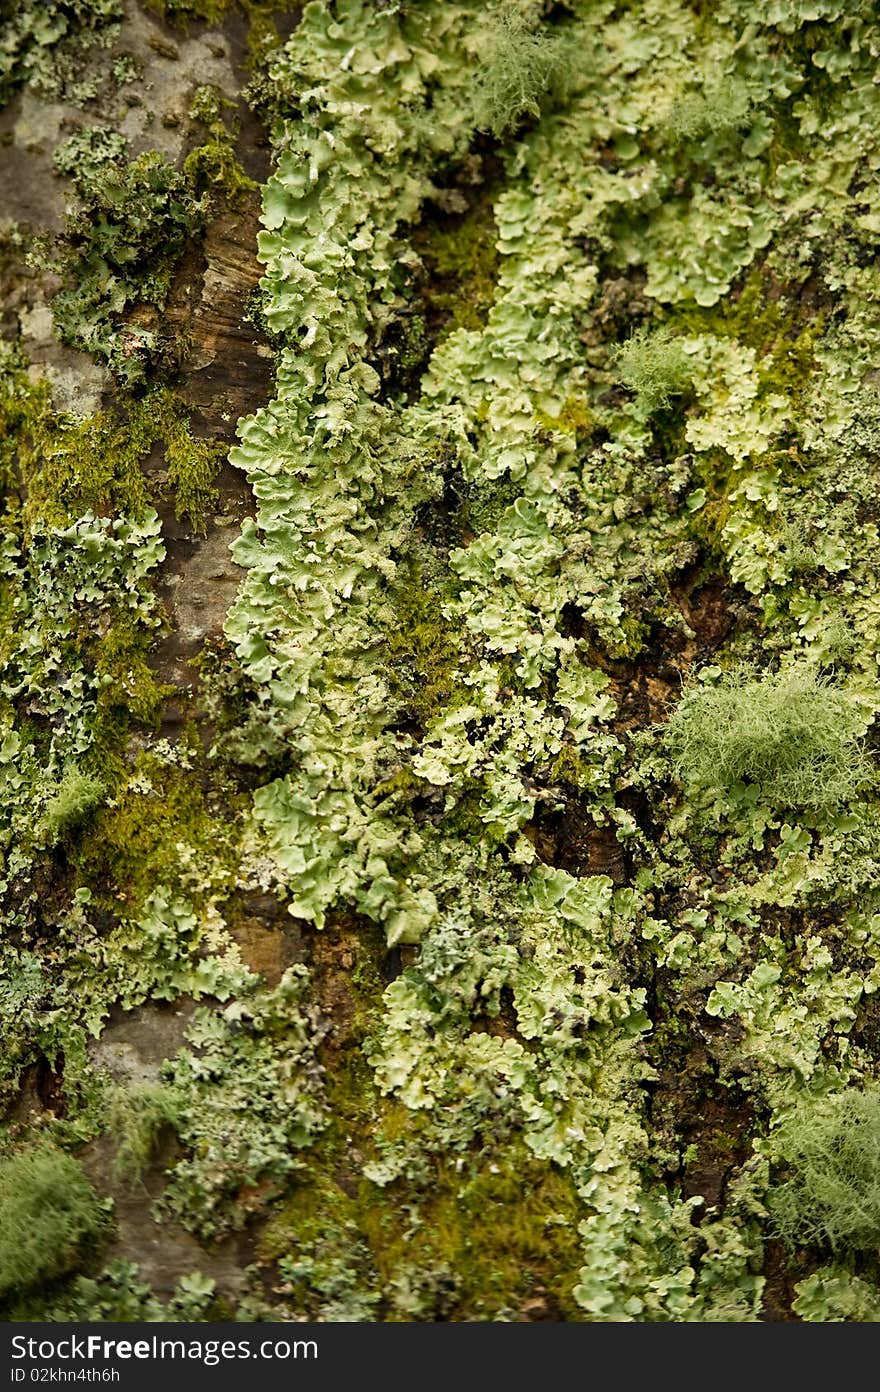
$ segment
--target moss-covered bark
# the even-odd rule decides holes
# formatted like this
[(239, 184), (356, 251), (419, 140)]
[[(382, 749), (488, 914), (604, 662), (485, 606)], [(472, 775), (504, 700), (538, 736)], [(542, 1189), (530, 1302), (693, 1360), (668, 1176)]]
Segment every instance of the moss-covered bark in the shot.
[[(54, 1215), (56, 1253), (29, 1267), (0, 1255), (10, 1318), (288, 1318), (390, 1320), (874, 1320), (880, 1303), (874, 1227), (880, 843), (876, 831), (878, 345), (876, 20), (868, 3), (639, 0), (369, 2), (70, 5), (47, 42), (44, 9), (21, 0), (0, 44), (8, 204), (2, 235), (0, 706), (3, 890), (0, 942), (0, 1169), (11, 1175), (54, 1165), (78, 1200)], [(864, 1128), (858, 1173), (835, 1138), (840, 1116)]]

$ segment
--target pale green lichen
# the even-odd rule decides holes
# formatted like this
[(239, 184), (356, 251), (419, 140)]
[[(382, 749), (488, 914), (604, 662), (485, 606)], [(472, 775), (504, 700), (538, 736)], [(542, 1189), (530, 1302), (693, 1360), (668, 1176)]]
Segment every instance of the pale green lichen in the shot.
[(80, 73), (91, 46), (116, 36), (123, 10), (120, 0), (19, 0), (4, 16), (3, 32), (0, 41), (0, 102), (7, 102), (16, 89), (25, 83), (48, 99), (66, 95), (83, 102), (96, 94), (96, 83)]
[(69, 217), (56, 264), (66, 283), (53, 300), (53, 319), (61, 341), (90, 352), (106, 363), (123, 383), (142, 382), (149, 366), (166, 364), (173, 352), (158, 330), (140, 326), (131, 312), (146, 304), (161, 312), (167, 304), (173, 272), (188, 242), (198, 235), (207, 209), (187, 176), (156, 151), (147, 151), (131, 159), (118, 141), (108, 141), (100, 130), (90, 144), (88, 159), (75, 158), (79, 150), (62, 147), (61, 165), (74, 179), (79, 206)]
[[(310, 94), (305, 125), (287, 128), (288, 146), (265, 196), (266, 317), (287, 338), (275, 406), (245, 425), (237, 462), (249, 468), (262, 509), (237, 550), (249, 573), (227, 628), (245, 670), (288, 724), (298, 772), (256, 794), (257, 812), (297, 914), (323, 924), (335, 904), (351, 904), (385, 924), (390, 941), (421, 939), (418, 962), (391, 986), (367, 1052), (381, 1088), (427, 1118), (418, 1145), (467, 1154), (478, 1130), (516, 1116), (534, 1153), (573, 1170), (584, 1201), (584, 1272), (574, 1294), (587, 1318), (753, 1318), (758, 1310), (762, 1170), (744, 1172), (739, 1190), (750, 1236), (735, 1240), (734, 1202), (695, 1248), (689, 1206), (651, 1188), (645, 1123), (628, 1038), (648, 1024), (606, 978), (595, 985), (604, 1027), (593, 1036), (582, 994), (566, 1009), (563, 979), (584, 929), (594, 972), (602, 933), (642, 931), (688, 980), (704, 950), (697, 932), (669, 934), (637, 900), (621, 895), (604, 930), (610, 886), (592, 880), (605, 911), (577, 912), (557, 947), (538, 907), (548, 904), (557, 924), (582, 891), (564, 871), (531, 870), (519, 891), (507, 877), (535, 856), (521, 829), (556, 797), (546, 775), (561, 762), (566, 739), (579, 741), (587, 806), (598, 818), (613, 800), (621, 744), (606, 727), (615, 710), (586, 654), (590, 640), (617, 654), (639, 647), (637, 619), (668, 621), (665, 582), (692, 559), (711, 481), (723, 518), (719, 547), (757, 593), (781, 572), (745, 568), (749, 529), (778, 508), (781, 450), (791, 450), (789, 392), (804, 379), (784, 373), (787, 349), (753, 346), (747, 314), (732, 334), (700, 311), (720, 301), (737, 272), (765, 249), (781, 219), (779, 201), (746, 214), (769, 144), (749, 83), (682, 113), (683, 53), (695, 38), (684, 15), (665, 16), (637, 77), (618, 80), (600, 53), (638, 51), (635, 26), (648, 17), (578, 16), (580, 45), (598, 60), (578, 71), (564, 111), (524, 139), (493, 209), (501, 262), (489, 314), (438, 343), (416, 400), (391, 410), (375, 401), (379, 384), (357, 355), (380, 330), (395, 288), (386, 249), (390, 227), (411, 216), (433, 137), (409, 117), (417, 88), (417, 43), (401, 18), (348, 5), (345, 32), (330, 37), (315, 6), (275, 69), (282, 92), (307, 70)], [(447, 702), (412, 735), (383, 729), (384, 669), (375, 664), (371, 628), (389, 629), (383, 608), (410, 502), (439, 496), (439, 480), (413, 474), (411, 441), (439, 434), (490, 526), (452, 546), (437, 605), (449, 654)], [(604, 398), (616, 350), (613, 340), (583, 359), (584, 325), (600, 308), (592, 236), (626, 264), (643, 263), (655, 298), (690, 306), (690, 323), (631, 340), (633, 405)], [(744, 978), (705, 1002), (716, 1018), (738, 1013), (781, 1077), (787, 1064), (775, 1023), (798, 1008), (773, 990), (782, 973), (755, 959), (747, 910), (714, 894), (721, 929), (705, 943), (705, 959), (726, 951)], [(634, 162), (650, 143), (661, 54), (680, 160), (697, 130), (714, 132), (724, 179), (716, 191), (697, 186), (665, 199), (672, 172)], [(395, 56), (408, 105), (371, 107), (371, 152), (348, 122), (365, 77), (331, 65), (335, 43)], [(818, 942), (808, 960), (816, 1027), (804, 1023), (803, 1069), (817, 1066), (818, 1040), (830, 1017), (842, 1034), (852, 1025), (856, 978), (842, 981)], [(826, 800), (859, 796), (866, 783), (859, 743), (871, 712), (858, 692), (845, 710), (839, 750), (850, 776)], [(678, 458), (659, 466), (651, 457), (654, 412), (678, 396), (685, 417)], [(366, 1174), (380, 1184), (419, 1174), (415, 1149), (387, 1138)], [(371, 237), (344, 243), (349, 159), (359, 166), (358, 226), (370, 209)], [(621, 170), (571, 158), (570, 142), (614, 140)], [(502, 991), (511, 992), (517, 1024), (494, 1035), (473, 1031), (475, 1015), (500, 1018)], [(302, 258), (318, 213), (333, 235), (317, 268)], [(572, 400), (586, 403), (576, 418), (611, 435), (592, 450), (565, 415)], [(285, 1269), (293, 1284), (325, 1281), (314, 1257)], [(443, 32), (468, 38), (461, 7), (446, 8)], [(404, 812), (416, 795), (427, 809), (415, 834)], [(750, 842), (769, 819), (742, 805)], [(305, 426), (316, 449), (307, 465), (294, 451)], [(666, 358), (635, 363), (636, 346), (652, 343)], [(808, 738), (834, 737), (812, 708)], [(781, 803), (802, 808), (811, 797), (788, 786)], [(350, 479), (345, 514), (328, 487)], [(356, 439), (370, 471), (348, 472)], [(298, 595), (295, 607), (278, 600), (279, 577)], [(812, 747), (794, 764), (820, 774)], [(589, 640), (570, 636), (572, 609)], [(330, 118), (337, 157), (323, 153)], [(801, 397), (806, 441), (814, 408)], [(349, 675), (361, 674), (356, 707)], [(608, 119), (609, 82), (618, 106)], [(602, 1062), (589, 1063), (593, 1037)]]
[(242, 994), (222, 1012), (200, 1009), (187, 1034), (197, 1052), (183, 1051), (167, 1068), (168, 1081), (175, 1096), (174, 1127), (189, 1154), (174, 1166), (160, 1204), (161, 1211), (178, 1215), (186, 1226), (207, 1237), (245, 1222), (247, 1189), (259, 1184), (278, 1187), (301, 1168), (296, 1153), (307, 1147), (326, 1124), (321, 1071), (313, 1050), (320, 1036), (314, 1011), (302, 1001), (309, 976), (303, 967), (293, 967), (272, 992)]

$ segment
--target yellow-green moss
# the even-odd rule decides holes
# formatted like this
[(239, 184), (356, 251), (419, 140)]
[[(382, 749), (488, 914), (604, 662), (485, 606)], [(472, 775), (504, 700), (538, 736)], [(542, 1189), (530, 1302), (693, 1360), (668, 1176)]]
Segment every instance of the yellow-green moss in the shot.
[[(190, 108), (190, 116), (201, 123), (206, 132), (206, 139), (190, 152), (184, 163), (184, 172), (197, 192), (221, 191), (233, 202), (245, 191), (255, 191), (259, 186), (245, 172), (235, 153), (235, 139), (237, 128), (234, 115), (236, 104), (222, 96), (218, 89), (205, 85), (197, 89)], [(225, 108), (233, 117), (229, 125), (223, 118)]]
[(508, 1153), (486, 1158), (464, 1183), (452, 1159), (438, 1165), (436, 1185), (422, 1203), (422, 1226), (409, 1242), (402, 1233), (399, 1215), (400, 1194), (383, 1210), (369, 1193), (363, 1195), (365, 1232), (388, 1275), (411, 1264), (416, 1250), (422, 1263), (429, 1253), (436, 1263), (457, 1272), (459, 1284), (456, 1318), (490, 1318), (522, 1308), (528, 1301), (546, 1296), (557, 1318), (577, 1318), (577, 1308), (571, 1294), (583, 1256), (577, 1228), (584, 1212), (570, 1177), (549, 1163), (536, 1161), (524, 1148), (512, 1147)]
[(566, 784), (579, 789), (588, 789), (592, 787), (595, 779), (595, 765), (584, 758), (574, 744), (564, 744), (560, 752), (553, 761), (550, 768), (548, 781), (550, 786)]
[[(446, 1273), (450, 1287), (441, 1316), (456, 1320), (528, 1317), (532, 1308), (553, 1319), (577, 1319), (579, 1312), (571, 1294), (583, 1258), (577, 1226), (585, 1215), (570, 1177), (516, 1145), (459, 1169), (454, 1160), (431, 1160), (429, 1188), (400, 1180), (384, 1189), (362, 1178), (354, 1187), (314, 1168), (312, 1181), (299, 1187), (261, 1235), (258, 1255), (264, 1265), (280, 1261), (288, 1268), (305, 1254), (320, 1259), (347, 1254), (363, 1296), (379, 1305), (374, 1317), (393, 1320), (411, 1317), (410, 1310), (396, 1308), (395, 1292), (406, 1282), (426, 1285), (425, 1301), (431, 1302), (432, 1275)], [(316, 1314), (306, 1287), (290, 1291), (297, 1313)], [(350, 1143), (360, 1149), (365, 1140), (355, 1132)]]
[(650, 633), (650, 623), (640, 620), (635, 614), (628, 614), (621, 617), (620, 626), (623, 635), (618, 642), (607, 642), (605, 646), (608, 656), (614, 660), (633, 658), (641, 652)]
[(472, 211), (459, 220), (423, 224), (415, 232), (413, 241), (426, 267), (428, 283), (423, 292), (429, 316), (437, 316), (449, 332), (459, 327), (474, 330), (480, 329), (495, 298), (499, 259), (496, 243), (497, 233), (491, 198), (491, 189), (487, 189), (486, 194)]
[(19, 453), (25, 443), (30, 441), (37, 423), (42, 419), (48, 407), (49, 387), (44, 380), (30, 381), (25, 361), (13, 350), (3, 350), (0, 359), (0, 488), (6, 493), (17, 486)]
[(796, 404), (809, 386), (815, 365), (814, 348), (823, 331), (824, 321), (822, 312), (812, 313), (806, 323), (796, 300), (798, 287), (781, 285), (763, 264), (747, 273), (739, 291), (708, 309), (691, 308), (676, 313), (673, 322), (685, 332), (699, 334), (709, 333), (733, 339), (755, 350), (761, 394), (782, 393)]
[(186, 28), (191, 21), (199, 21), (218, 26), (232, 10), (237, 9), (245, 15), (248, 25), (248, 52), (251, 62), (263, 56), (269, 46), (279, 42), (279, 33), (272, 16), (290, 11), (288, 0), (146, 0), (146, 7), (162, 16), (168, 23)]
[(95, 655), (96, 671), (105, 679), (97, 699), (92, 745), (88, 761), (91, 768), (114, 784), (123, 776), (125, 765), (125, 746), (132, 723), (154, 730), (158, 728), (164, 703), (175, 691), (169, 684), (161, 682), (147, 660), (149, 637), (136, 631), (123, 615), (99, 641)]
[(535, 420), (544, 430), (559, 431), (573, 434), (586, 440), (595, 428), (596, 420), (594, 413), (590, 410), (584, 400), (573, 397), (567, 399), (558, 415), (553, 417), (540, 409), (535, 412)]
[(193, 866), (205, 869), (220, 866), (229, 855), (231, 831), (218, 835), (218, 823), (231, 829), (237, 804), (244, 801), (244, 796), (226, 792), (224, 810), (210, 805), (195, 765), (199, 757), (198, 738), (194, 734), (177, 747), (181, 751), (179, 764), (168, 763), (147, 752), (137, 758), (125, 782), (108, 804), (100, 810), (70, 857), (81, 883), (90, 885), (96, 894), (105, 893), (118, 909), (121, 902), (129, 912), (142, 903), (158, 883), (174, 887), (187, 879), (187, 893), (194, 893), (191, 882)]
[[(538, 1160), (517, 1142), (460, 1159), (432, 1154), (430, 1120), (379, 1092), (359, 1044), (382, 1010), (384, 941), (376, 930), (360, 926), (352, 940), (355, 960), (345, 975), (356, 1005), (352, 1033), (345, 1048), (334, 1047), (331, 1035), (322, 1050), (329, 1124), (303, 1159), (307, 1171), (258, 1238), (257, 1259), (263, 1267), (280, 1267), (284, 1280), (279, 1287), (297, 1313), (323, 1318), (321, 1300), (338, 1299), (348, 1311), (386, 1320), (439, 1317), (457, 1319), (507, 1317), (521, 1309), (527, 1318), (532, 1299), (549, 1317), (578, 1318), (572, 1292), (583, 1257), (577, 1228), (585, 1213), (571, 1177), (556, 1167)], [(383, 1187), (362, 1176), (361, 1167), (385, 1145), (406, 1142), (418, 1133), (426, 1137), (420, 1171)], [(442, 1297), (433, 1289), (436, 1279), (446, 1288)]]
[(38, 524), (65, 525), (89, 511), (101, 516), (122, 512), (140, 516), (150, 500), (160, 503), (166, 490), (159, 484), (149, 489), (141, 466), (156, 442), (164, 445), (168, 486), (173, 496), (177, 520), (188, 518), (193, 530), (204, 533), (208, 516), (218, 500), (213, 481), (226, 450), (224, 444), (211, 440), (200, 440), (193, 437), (186, 409), (169, 388), (156, 388), (140, 398), (122, 398), (119, 405), (81, 420), (52, 411), (45, 384), (20, 384), (0, 401), (0, 467), (12, 473), (14, 459), (24, 492), (24, 520), (29, 529)]
[(417, 569), (410, 566), (410, 575), (403, 578), (394, 595), (394, 622), (387, 634), (392, 689), (407, 713), (423, 726), (434, 716), (452, 703), (455, 689), (455, 670), (459, 654), (454, 632), (445, 622), (442, 613), (442, 597), (434, 586), (423, 582)]
[(226, 452), (226, 446), (219, 441), (194, 439), (185, 409), (168, 389), (158, 389), (145, 398), (144, 408), (155, 412), (155, 421), (165, 446), (169, 485), (175, 498), (175, 515), (179, 521), (188, 518), (194, 531), (205, 534), (209, 513), (216, 507), (218, 496), (213, 483)]
[(90, 511), (99, 516), (124, 511), (140, 515), (147, 503), (147, 493), (139, 462), (150, 446), (150, 433), (145, 418), (137, 412), (126, 422), (110, 412), (100, 412), (84, 420), (59, 417), (47, 410), (31, 423), (30, 439), (18, 457), (27, 488), (24, 516), (30, 527), (38, 522), (61, 527)]

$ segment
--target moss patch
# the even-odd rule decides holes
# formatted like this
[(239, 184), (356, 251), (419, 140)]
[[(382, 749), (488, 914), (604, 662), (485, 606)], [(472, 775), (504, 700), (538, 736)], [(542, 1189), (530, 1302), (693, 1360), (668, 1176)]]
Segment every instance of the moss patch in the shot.
[(121, 903), (129, 913), (142, 903), (157, 884), (191, 887), (200, 865), (216, 867), (229, 852), (228, 838), (218, 839), (218, 820), (228, 826), (234, 821), (234, 804), (241, 801), (241, 795), (224, 794), (222, 802), (208, 798), (197, 775), (193, 776), (192, 763), (197, 761), (200, 745), (189, 742), (190, 760), (185, 755), (176, 767), (147, 753), (139, 756), (112, 805), (101, 809), (71, 855), (71, 862), (80, 880), (103, 892), (117, 912)]

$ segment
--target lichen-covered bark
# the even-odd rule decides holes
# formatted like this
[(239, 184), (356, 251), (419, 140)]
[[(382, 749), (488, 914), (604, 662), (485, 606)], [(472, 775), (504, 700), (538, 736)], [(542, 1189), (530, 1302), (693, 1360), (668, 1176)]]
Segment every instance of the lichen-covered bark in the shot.
[(21, 1231), (40, 1192), (71, 1189), (70, 1220), (49, 1214), (44, 1262), (0, 1254), (0, 1296), (8, 1317), (383, 1320), (871, 1321), (878, 1318), (880, 1179), (874, 997), (880, 980), (876, 758), (880, 600), (876, 573), (878, 132), (877, 25), (868, 2), (611, 0), (435, 0), (273, 4), (71, 4), (52, 43), (38, 37), (38, 9), (21, 0), (1, 46), (8, 203), (3, 235), (0, 455), (4, 493), (0, 690), (2, 829), (0, 1231)]

